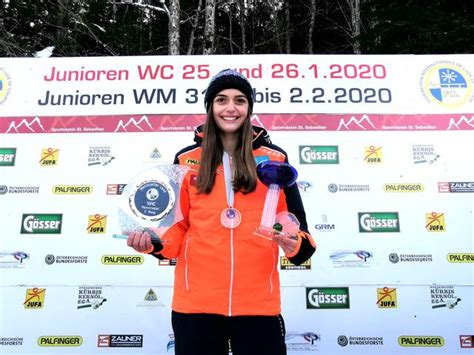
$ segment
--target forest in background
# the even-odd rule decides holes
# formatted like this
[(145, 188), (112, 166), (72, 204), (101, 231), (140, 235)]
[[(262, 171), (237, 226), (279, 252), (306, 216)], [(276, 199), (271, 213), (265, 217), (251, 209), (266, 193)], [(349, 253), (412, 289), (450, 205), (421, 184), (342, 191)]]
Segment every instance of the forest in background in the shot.
[(39, 56), (49, 50), (48, 55), (59, 57), (90, 56), (162, 55), (225, 54), (453, 54), (474, 53), (474, 0), (409, 0), (405, 1), (381, 0), (177, 0), (2, 0), (0, 10), (0, 57), (24, 57)]

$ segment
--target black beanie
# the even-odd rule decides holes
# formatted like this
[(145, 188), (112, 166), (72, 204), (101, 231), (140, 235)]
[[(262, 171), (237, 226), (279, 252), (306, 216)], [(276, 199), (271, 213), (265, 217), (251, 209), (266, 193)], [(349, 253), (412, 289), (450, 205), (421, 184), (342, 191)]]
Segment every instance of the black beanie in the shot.
[(206, 91), (204, 100), (206, 111), (208, 111), (215, 97), (220, 91), (231, 88), (236, 89), (240, 91), (247, 97), (249, 104), (249, 112), (252, 112), (253, 106), (253, 90), (249, 82), (245, 76), (241, 73), (237, 71), (230, 69), (224, 69), (217, 74), (212, 78)]

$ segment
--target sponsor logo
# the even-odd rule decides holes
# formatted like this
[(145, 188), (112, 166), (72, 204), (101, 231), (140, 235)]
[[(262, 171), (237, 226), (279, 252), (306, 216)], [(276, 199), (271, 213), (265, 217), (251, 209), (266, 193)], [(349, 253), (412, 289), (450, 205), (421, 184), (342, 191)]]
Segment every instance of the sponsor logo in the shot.
[(299, 146), (300, 164), (339, 164), (339, 159), (338, 146)]
[(21, 234), (60, 234), (62, 225), (62, 214), (23, 214), (22, 219)]
[(383, 163), (383, 160), (382, 147), (378, 147), (371, 145), (372, 146), (368, 146), (364, 147), (364, 161), (368, 164), (374, 165)]
[(474, 182), (438, 182), (438, 191), (441, 193), (470, 193), (474, 192)]
[(387, 183), (389, 184), (384, 184), (384, 191), (387, 192), (423, 192), (424, 190), (424, 185), (420, 183)]
[(158, 265), (161, 266), (175, 266), (177, 263), (177, 259), (166, 259), (160, 260), (159, 258), (158, 263)]
[(349, 287), (316, 287), (318, 288), (306, 287), (306, 309), (350, 309)]
[(412, 153), (414, 164), (433, 164), (440, 156), (441, 155), (437, 154), (434, 148), (434, 145), (412, 145)]
[(328, 185), (328, 190), (333, 193), (340, 192), (368, 192), (370, 189), (370, 185), (366, 184), (338, 184), (332, 183)]
[(0, 148), (0, 167), (5, 166), (13, 166), (15, 165), (16, 155), (16, 148)]
[(16, 194), (34, 194), (39, 193), (39, 186), (14, 186), (0, 185), (0, 195), (3, 194), (11, 193)]
[(89, 148), (88, 166), (95, 166), (99, 165), (101, 166), (105, 166), (112, 162), (115, 158), (115, 157), (111, 155), (111, 147), (109, 146), (93, 146)]
[(442, 308), (453, 309), (458, 305), (461, 300), (455, 293), (454, 286), (442, 286), (436, 285), (434, 286), (430, 286), (430, 290), (432, 309), (438, 309)]
[(103, 295), (103, 288), (100, 286), (79, 286), (78, 296), (77, 309), (84, 309), (86, 308), (97, 309), (103, 305), (107, 300)]
[(296, 331), (287, 331), (285, 335), (285, 340), (286, 346), (288, 351), (313, 351), (317, 349), (317, 345), (321, 340), (321, 335), (315, 333), (310, 331), (302, 331), (304, 332)]
[(104, 215), (97, 214), (93, 215), (89, 215), (88, 218), (88, 224), (86, 229), (87, 229), (88, 234), (102, 234), (106, 233), (107, 217), (107, 215)]
[(328, 222), (328, 218), (326, 214), (322, 214), (321, 217), (323, 223), (316, 224), (315, 227), (316, 231), (321, 232), (330, 232), (335, 230), (335, 224), (327, 223)]
[(188, 165), (199, 165), (200, 163), (200, 161), (196, 159), (191, 158), (187, 158), (185, 161), (185, 164)]
[(157, 160), (161, 158), (162, 156), (159, 150), (157, 149), (159, 148), (154, 148), (152, 152), (150, 153), (149, 158), (152, 160)]
[(159, 300), (154, 290), (153, 289), (149, 289), (146, 293), (142, 302), (137, 303), (137, 307), (154, 308), (158, 307), (160, 308), (164, 308), (165, 304)]
[(23, 345), (23, 337), (0, 337), (0, 346), (19, 346)]
[(427, 67), (423, 71), (420, 80), (420, 85), (423, 97), (430, 103), (436, 103), (442, 106), (449, 107), (457, 107), (473, 99), (472, 90), (472, 83), (473, 79), (469, 71), (460, 64), (449, 61), (439, 61)]
[(23, 304), (25, 309), (42, 309), (44, 306), (45, 293), (46, 289), (44, 288), (38, 288), (34, 287), (36, 288), (28, 288), (26, 289), (26, 293), (25, 300)]
[(311, 259), (306, 260), (305, 262), (299, 265), (296, 265), (292, 263), (291, 262), (287, 257), (283, 256), (281, 257), (280, 258), (280, 266), (282, 270), (310, 270), (311, 268)]
[(98, 347), (143, 347), (143, 335), (134, 335), (124, 334), (122, 335), (98, 335)]
[(174, 349), (175, 345), (175, 343), (174, 334), (169, 334), (169, 340), (167, 344), (167, 352), (168, 352), (173, 349)]
[(310, 189), (312, 189), (313, 185), (311, 182), (305, 181), (296, 181), (298, 188), (301, 193), (305, 193), (309, 192)]
[(4, 104), (2, 103), (5, 102), (11, 91), (11, 79), (8, 73), (2, 68), (0, 68), (0, 104)]
[(460, 347), (463, 348), (474, 348), (474, 335), (460, 335), (459, 337), (460, 343)]
[(74, 347), (81, 346), (83, 342), (82, 336), (40, 336), (37, 342), (39, 346), (44, 347)]
[(359, 268), (370, 267), (370, 261), (373, 257), (373, 254), (371, 252), (364, 250), (357, 250), (353, 251), (349, 250), (337, 250), (330, 253), (330, 260), (332, 261), (333, 267), (338, 268)]
[(94, 188), (90, 185), (57, 185), (53, 186), (52, 191), (55, 194), (91, 194)]
[(54, 256), (53, 254), (47, 254), (44, 259), (46, 264), (51, 265), (55, 263), (58, 264), (84, 264), (88, 262), (88, 256), (68, 256), (58, 255)]
[(22, 119), (18, 124), (16, 120), (12, 120), (7, 130), (6, 129), (6, 133), (10, 133), (14, 132), (19, 133), (42, 133), (46, 132), (46, 131), (42, 125), (41, 121), (38, 116), (33, 119)]
[(41, 167), (42, 166), (56, 166), (58, 162), (59, 153), (59, 149), (55, 148), (43, 148), (41, 152), (41, 157), (39, 162)]
[(10, 252), (6, 251), (0, 251), (0, 269), (20, 269), (25, 268), (26, 264), (25, 260), (29, 259), (31, 257), (28, 253), (21, 251)]
[(377, 300), (376, 304), (378, 305), (378, 308), (396, 308), (398, 307), (397, 296), (396, 288), (382, 287), (384, 288), (377, 288)]
[(107, 184), (106, 190), (106, 194), (109, 195), (122, 195), (123, 192), (126, 186), (126, 184)]
[(104, 265), (139, 265), (143, 264), (144, 260), (144, 256), (140, 255), (106, 255), (102, 256), (101, 261)]
[(360, 337), (350, 336), (348, 337), (344, 335), (340, 335), (337, 339), (337, 343), (342, 347), (348, 346), (358, 346), (379, 345), (383, 345), (383, 337)]
[(425, 228), (426, 228), (428, 232), (445, 232), (446, 230), (445, 218), (444, 213), (430, 212), (432, 213), (426, 213), (425, 216), (426, 223)]
[(359, 232), (364, 233), (379, 233), (396, 232), (400, 232), (400, 228), (399, 217), (398, 212), (358, 212), (359, 228)]
[(444, 347), (444, 339), (440, 336), (398, 336), (398, 345), (405, 347)]
[(448, 255), (447, 253), (447, 258), (448, 262), (453, 263), (473, 263), (474, 261), (474, 253), (449, 253)]
[(432, 254), (403, 254), (392, 253), (388, 256), (390, 262), (394, 263), (403, 262), (432, 262), (433, 260)]

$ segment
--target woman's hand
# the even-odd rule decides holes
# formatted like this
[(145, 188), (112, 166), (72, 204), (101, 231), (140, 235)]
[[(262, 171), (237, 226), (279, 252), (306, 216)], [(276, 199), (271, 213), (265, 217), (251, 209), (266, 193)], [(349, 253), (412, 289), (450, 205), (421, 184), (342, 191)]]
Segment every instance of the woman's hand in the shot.
[(298, 243), (298, 237), (295, 235), (293, 235), (285, 233), (275, 233), (273, 237), (273, 240), (281, 247), (285, 254), (292, 254), (294, 251)]
[(136, 231), (129, 234), (128, 233), (127, 245), (132, 248), (138, 252), (143, 253), (151, 253), (154, 249), (154, 247), (151, 242), (151, 237), (149, 233), (145, 231)]

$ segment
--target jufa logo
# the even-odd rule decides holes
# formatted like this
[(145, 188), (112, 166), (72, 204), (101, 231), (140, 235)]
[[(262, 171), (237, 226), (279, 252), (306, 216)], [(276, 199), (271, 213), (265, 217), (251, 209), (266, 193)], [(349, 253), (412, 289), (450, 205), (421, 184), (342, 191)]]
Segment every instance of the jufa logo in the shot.
[(97, 214), (93, 215), (89, 215), (87, 230), (89, 234), (102, 234), (106, 233), (107, 215), (104, 215)]
[(0, 148), (0, 167), (3, 166), (14, 166), (15, 164), (16, 152), (16, 148)]
[(61, 234), (62, 218), (62, 214), (23, 214), (21, 230), (20, 234)]
[(430, 212), (432, 213), (426, 213), (425, 215), (426, 223), (425, 228), (426, 228), (428, 232), (445, 232), (446, 228), (445, 219), (444, 213)]
[(396, 288), (392, 288), (385, 287), (381, 288), (377, 288), (377, 300), (376, 304), (377, 304), (379, 308), (397, 308), (398, 306), (397, 299), (397, 295)]
[(41, 166), (56, 166), (58, 161), (59, 149), (53, 148), (45, 148), (47, 149), (42, 149), (41, 153), (41, 157), (39, 162)]
[(363, 233), (386, 232), (400, 232), (399, 217), (398, 212), (358, 212), (359, 224), (359, 232)]
[(364, 147), (364, 161), (368, 164), (379, 164), (383, 163), (383, 160), (382, 147), (369, 146), (365, 146), (367, 147)]
[(26, 293), (25, 300), (23, 304), (25, 309), (40, 309), (44, 307), (44, 303), (45, 293), (46, 289), (36, 288), (27, 288)]
[(299, 146), (300, 160), (300, 164), (339, 164), (338, 146)]

